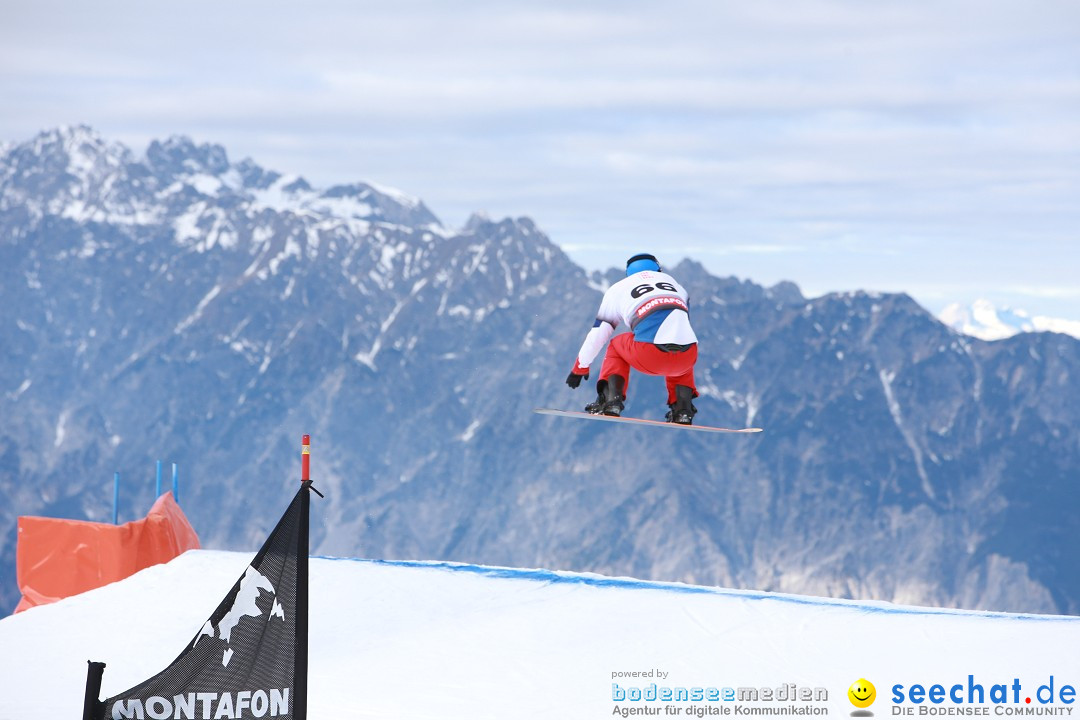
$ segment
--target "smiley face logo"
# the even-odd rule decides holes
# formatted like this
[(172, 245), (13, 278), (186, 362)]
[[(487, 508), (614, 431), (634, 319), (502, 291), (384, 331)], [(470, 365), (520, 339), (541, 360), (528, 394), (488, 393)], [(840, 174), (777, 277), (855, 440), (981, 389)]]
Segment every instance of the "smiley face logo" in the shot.
[(849, 699), (854, 706), (858, 708), (866, 708), (870, 706), (876, 698), (876, 690), (873, 684), (864, 678), (861, 678), (853, 683), (848, 690), (848, 695)]

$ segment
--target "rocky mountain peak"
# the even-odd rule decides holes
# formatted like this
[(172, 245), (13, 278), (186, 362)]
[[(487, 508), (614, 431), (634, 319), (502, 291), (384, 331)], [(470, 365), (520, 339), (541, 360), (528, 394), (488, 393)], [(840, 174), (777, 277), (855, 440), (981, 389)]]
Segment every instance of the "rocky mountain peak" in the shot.
[(177, 176), (198, 174), (203, 173), (215, 176), (221, 175), (230, 169), (227, 154), (223, 146), (207, 143), (197, 144), (185, 136), (174, 136), (162, 142), (155, 140), (151, 142), (146, 152), (147, 163), (154, 173), (167, 180)]

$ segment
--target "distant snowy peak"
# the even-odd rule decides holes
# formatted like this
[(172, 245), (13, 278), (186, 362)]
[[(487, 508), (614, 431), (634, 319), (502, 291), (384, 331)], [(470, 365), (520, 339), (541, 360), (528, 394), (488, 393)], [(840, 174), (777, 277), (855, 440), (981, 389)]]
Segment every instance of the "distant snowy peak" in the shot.
[(345, 212), (358, 216), (364, 212), (369, 217), (373, 216), (390, 223), (417, 226), (430, 226), (441, 227), (441, 222), (424, 204), (420, 199), (395, 189), (368, 182), (334, 186), (318, 194), (318, 198), (324, 205), (332, 208), (336, 205), (341, 205)]
[(196, 142), (183, 135), (152, 141), (141, 158), (121, 143), (109, 141), (86, 125), (48, 129), (29, 141), (0, 146), (0, 188), (11, 201), (24, 205), (37, 218), (51, 213), (79, 221), (93, 221), (125, 225), (154, 223), (194, 212), (223, 214), (228, 208), (256, 212), (267, 209), (320, 220), (361, 221), (426, 229), (440, 235), (448, 234), (439, 219), (417, 198), (395, 189), (364, 182), (317, 189), (300, 176), (286, 176), (263, 168), (248, 158), (232, 164), (223, 146)]
[(0, 145), (0, 184), (6, 186), (17, 182), (25, 191), (49, 191), (80, 183), (84, 184), (100, 178), (131, 160), (131, 152), (119, 143), (109, 143), (87, 126), (65, 126), (42, 132), (28, 142)]
[(8, 149), (23, 148), (38, 158), (66, 160), (67, 169), (75, 171), (83, 170), (103, 162), (114, 165), (130, 159), (130, 151), (120, 143), (110, 142), (85, 124), (74, 126), (63, 126), (42, 132), (31, 141), (20, 146), (14, 144)]
[(225, 150), (222, 146), (205, 143), (197, 145), (189, 138), (182, 136), (174, 136), (163, 142), (155, 140), (151, 142), (146, 153), (147, 162), (154, 171), (166, 177), (181, 175), (205, 173), (212, 175), (220, 175), (230, 170), (231, 166)]
[(1070, 335), (1080, 339), (1080, 321), (1076, 321), (1037, 316), (1031, 316), (1027, 311), (1005, 307), (997, 308), (989, 300), (981, 299), (969, 305), (957, 303), (948, 306), (940, 314), (941, 321), (958, 332), (988, 341), (1004, 339), (1020, 333), (1031, 332), (1053, 332)]

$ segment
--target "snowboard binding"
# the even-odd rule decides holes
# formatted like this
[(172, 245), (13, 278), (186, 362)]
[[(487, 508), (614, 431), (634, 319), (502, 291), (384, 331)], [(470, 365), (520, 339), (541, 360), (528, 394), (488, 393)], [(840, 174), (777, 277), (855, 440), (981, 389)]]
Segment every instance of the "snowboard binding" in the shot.
[(677, 385), (675, 389), (676, 393), (676, 398), (675, 402), (670, 404), (666, 419), (669, 422), (686, 425), (692, 425), (694, 415), (697, 413), (697, 408), (693, 405), (692, 400), (694, 393), (693, 389), (689, 386)]
[(617, 417), (621, 416), (624, 406), (625, 396), (623, 392), (625, 385), (625, 379), (618, 375), (611, 375), (608, 379), (597, 380), (597, 399), (585, 406), (585, 412), (592, 414), (600, 414)]

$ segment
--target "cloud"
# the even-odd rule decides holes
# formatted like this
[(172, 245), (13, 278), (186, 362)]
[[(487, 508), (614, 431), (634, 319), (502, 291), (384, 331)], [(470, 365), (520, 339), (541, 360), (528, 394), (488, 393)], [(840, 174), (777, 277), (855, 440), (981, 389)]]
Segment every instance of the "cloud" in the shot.
[(1080, 287), (1074, 284), (1066, 286), (1012, 286), (1005, 288), (1006, 292), (1037, 298), (1050, 299), (1066, 299), (1071, 300), (1080, 299)]
[[(460, 224), (473, 210), (533, 217), (580, 262), (603, 267), (625, 247), (655, 247), (670, 254), (699, 253), (727, 271), (766, 281), (780, 275), (825, 288), (883, 283), (883, 257), (897, 287), (917, 287), (925, 273), (962, 274), (976, 264), (985, 284), (1057, 285), (1058, 266), (1080, 266), (1074, 231), (1080, 226), (1080, 128), (1080, 5), (1070, 0), (993, 3), (959, 0), (859, 2), (852, 0), (765, 0), (751, 3), (608, 1), (590, 3), (405, 0), (398, 3), (317, 0), (303, 5), (197, 0), (180, 4), (44, 0), (12, 6), (0, 29), (0, 140), (18, 140), (60, 123), (86, 122), (131, 143), (182, 132), (319, 184), (360, 179), (384, 182), (420, 196), (447, 221)], [(983, 259), (1018, 255), (1037, 259), (999, 263)]]

